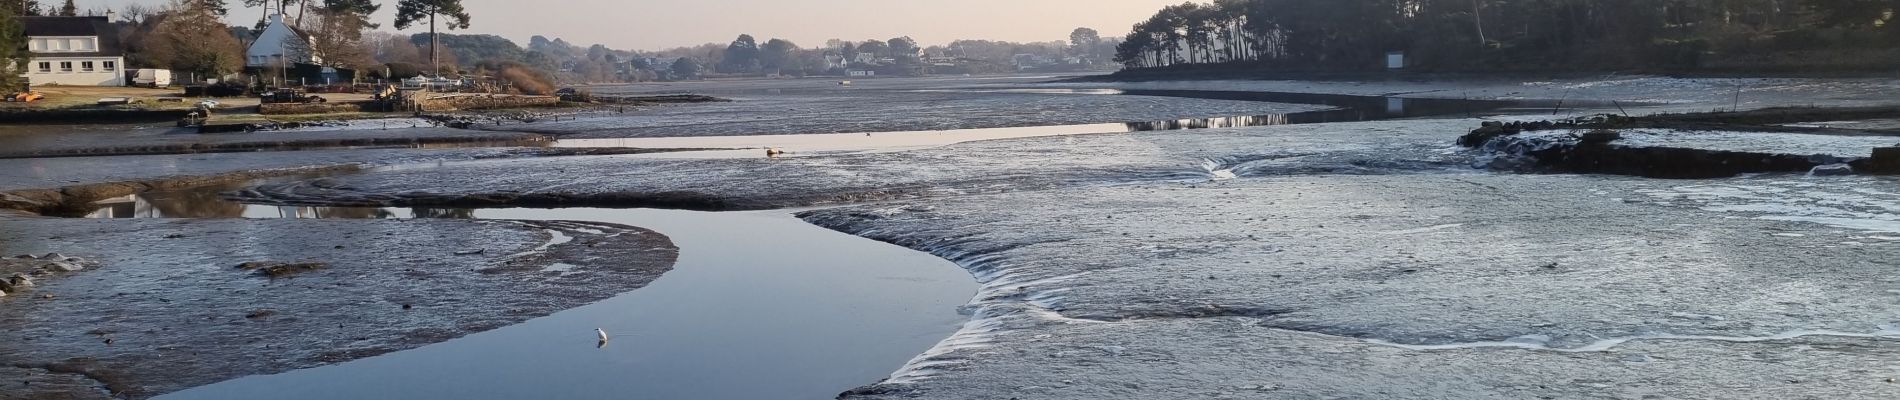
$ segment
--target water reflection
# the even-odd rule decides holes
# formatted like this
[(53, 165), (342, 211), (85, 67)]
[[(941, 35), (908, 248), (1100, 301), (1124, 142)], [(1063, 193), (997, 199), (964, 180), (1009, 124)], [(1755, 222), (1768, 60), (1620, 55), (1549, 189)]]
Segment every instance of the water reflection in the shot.
[(349, 207), (315, 207), (248, 205), (224, 200), (217, 194), (223, 191), (215, 188), (169, 192), (159, 192), (108, 199), (94, 203), (98, 208), (83, 217), (98, 219), (123, 218), (218, 218), (371, 219), (416, 218), (474, 219), (474, 210), (451, 208), (422, 208), (396, 209)]
[[(669, 399), (738, 400), (761, 399), (819, 400), (882, 379), (960, 328), (969, 318), (955, 311), (976, 292), (976, 283), (958, 265), (931, 255), (814, 226), (783, 211), (717, 213), (653, 210), (560, 209), (484, 209), (472, 214), (482, 218), (514, 220), (585, 221), (650, 228), (667, 236), (681, 249), (675, 268), (647, 287), (582, 307), (424, 347), (315, 368), (231, 380), (161, 396), (170, 400), (223, 399), (317, 400), (322, 399)], [(563, 274), (586, 265), (556, 264), (543, 271)], [(613, 334), (611, 343), (598, 340), (597, 328)], [(436, 215), (470, 215), (459, 211)]]
[(1271, 115), (1243, 116), (1170, 120), (1127, 123), (1128, 131), (1154, 131), (1223, 128), (1282, 125), (1290, 123), (1288, 115), (1282, 114), (1272, 114)]

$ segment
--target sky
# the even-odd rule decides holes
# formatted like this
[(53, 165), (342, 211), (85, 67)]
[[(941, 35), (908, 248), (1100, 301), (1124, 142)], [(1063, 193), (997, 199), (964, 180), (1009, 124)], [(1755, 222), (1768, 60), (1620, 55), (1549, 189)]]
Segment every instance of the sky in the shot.
[[(1120, 36), (1165, 5), (1179, 4), (1182, 0), (637, 0), (463, 0), (472, 17), (472, 27), (464, 33), (498, 34), (525, 46), (529, 37), (539, 34), (583, 46), (599, 43), (615, 49), (654, 50), (671, 47), (730, 42), (740, 33), (752, 34), (761, 42), (771, 38), (784, 38), (807, 48), (822, 46), (827, 39), (839, 38), (857, 41), (909, 36), (926, 45), (943, 44), (956, 39), (981, 39), (1025, 42), (1065, 40), (1075, 27), (1091, 27), (1105, 36)], [(133, 3), (160, 5), (168, 0), (76, 0), (82, 10), (117, 8)], [(263, 13), (258, 9), (233, 10), (227, 21), (241, 26), (255, 23)], [(384, 6), (377, 19), (391, 32), (396, 0), (379, 0)], [(404, 32), (426, 32), (426, 26), (413, 28)], [(241, 6), (242, 0), (229, 0), (234, 8)], [(57, 4), (60, 0), (40, 0), (44, 4)]]

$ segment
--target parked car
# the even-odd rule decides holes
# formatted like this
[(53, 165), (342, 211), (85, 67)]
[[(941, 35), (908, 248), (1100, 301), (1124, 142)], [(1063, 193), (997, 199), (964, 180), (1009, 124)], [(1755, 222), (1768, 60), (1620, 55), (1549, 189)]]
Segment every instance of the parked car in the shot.
[(265, 104), (288, 103), (324, 103), (328, 101), (324, 97), (311, 95), (301, 89), (295, 89), (279, 88), (260, 94), (261, 102)]

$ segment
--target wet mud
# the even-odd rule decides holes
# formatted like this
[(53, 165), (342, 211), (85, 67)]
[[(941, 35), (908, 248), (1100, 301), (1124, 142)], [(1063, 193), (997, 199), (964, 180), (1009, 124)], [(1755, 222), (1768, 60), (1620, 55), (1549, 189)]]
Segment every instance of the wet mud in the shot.
[[(55, 252), (97, 261), (97, 266), (40, 281), (25, 295), (0, 299), (0, 328), (9, 338), (0, 348), (5, 398), (142, 398), (237, 377), (325, 365), (422, 346), (515, 323), (606, 298), (648, 284), (670, 268), (678, 251), (664, 236), (640, 228), (602, 223), (441, 220), (344, 221), (340, 220), (86, 220), (7, 215), (0, 233), (0, 249), (8, 253)], [(544, 268), (557, 262), (575, 266), (555, 273)]]
[(537, 146), (549, 139), (540, 135), (510, 132), (478, 132), (432, 127), (418, 119), (353, 121), (342, 126), (316, 126), (300, 129), (218, 134), (200, 134), (164, 127), (128, 126), (71, 126), (0, 129), (0, 159), (111, 156), (302, 150), (340, 148), (386, 147), (489, 146)]
[[(1227, 176), (1262, 176), (1300, 174), (1468, 173), (1473, 157), (1448, 145), (1472, 121), (1440, 120), (1255, 127), (1203, 134), (1148, 132), (980, 141), (914, 151), (815, 157), (689, 160), (626, 158), (562, 158), (500, 161), (444, 170), (380, 172), (259, 186), (226, 194), (231, 199), (258, 204), (317, 206), (474, 207), (510, 205), (533, 207), (667, 207), (700, 210), (745, 210), (828, 205), (1137, 182), (1172, 181), (1206, 181)], [(550, 184), (544, 176), (559, 170), (573, 178)]]
[(961, 332), (883, 383), (848, 392), (842, 398), (1004, 398), (1024, 395), (1053, 398), (1277, 397), (1512, 398), (1587, 398), (1611, 392), (1686, 398), (1822, 397), (1875, 399), (1900, 395), (1881, 358), (1900, 350), (1900, 336), (1887, 319), (1900, 283), (1884, 277), (1878, 255), (1900, 244), (1851, 239), (1867, 233), (1782, 221), (1726, 218), (1722, 213), (1649, 200), (1656, 181), (1557, 175), (1302, 175), (1192, 184), (1141, 184), (921, 200), (803, 212), (812, 223), (944, 256), (966, 267), (984, 286), (974, 303), (975, 319)]

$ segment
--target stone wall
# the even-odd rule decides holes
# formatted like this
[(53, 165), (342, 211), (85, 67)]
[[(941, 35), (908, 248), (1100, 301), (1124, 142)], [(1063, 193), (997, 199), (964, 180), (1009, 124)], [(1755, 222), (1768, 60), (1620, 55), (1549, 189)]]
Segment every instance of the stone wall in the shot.
[(482, 110), (488, 109), (551, 107), (559, 105), (560, 98), (552, 96), (483, 95), (439, 95), (416, 100), (424, 111)]

